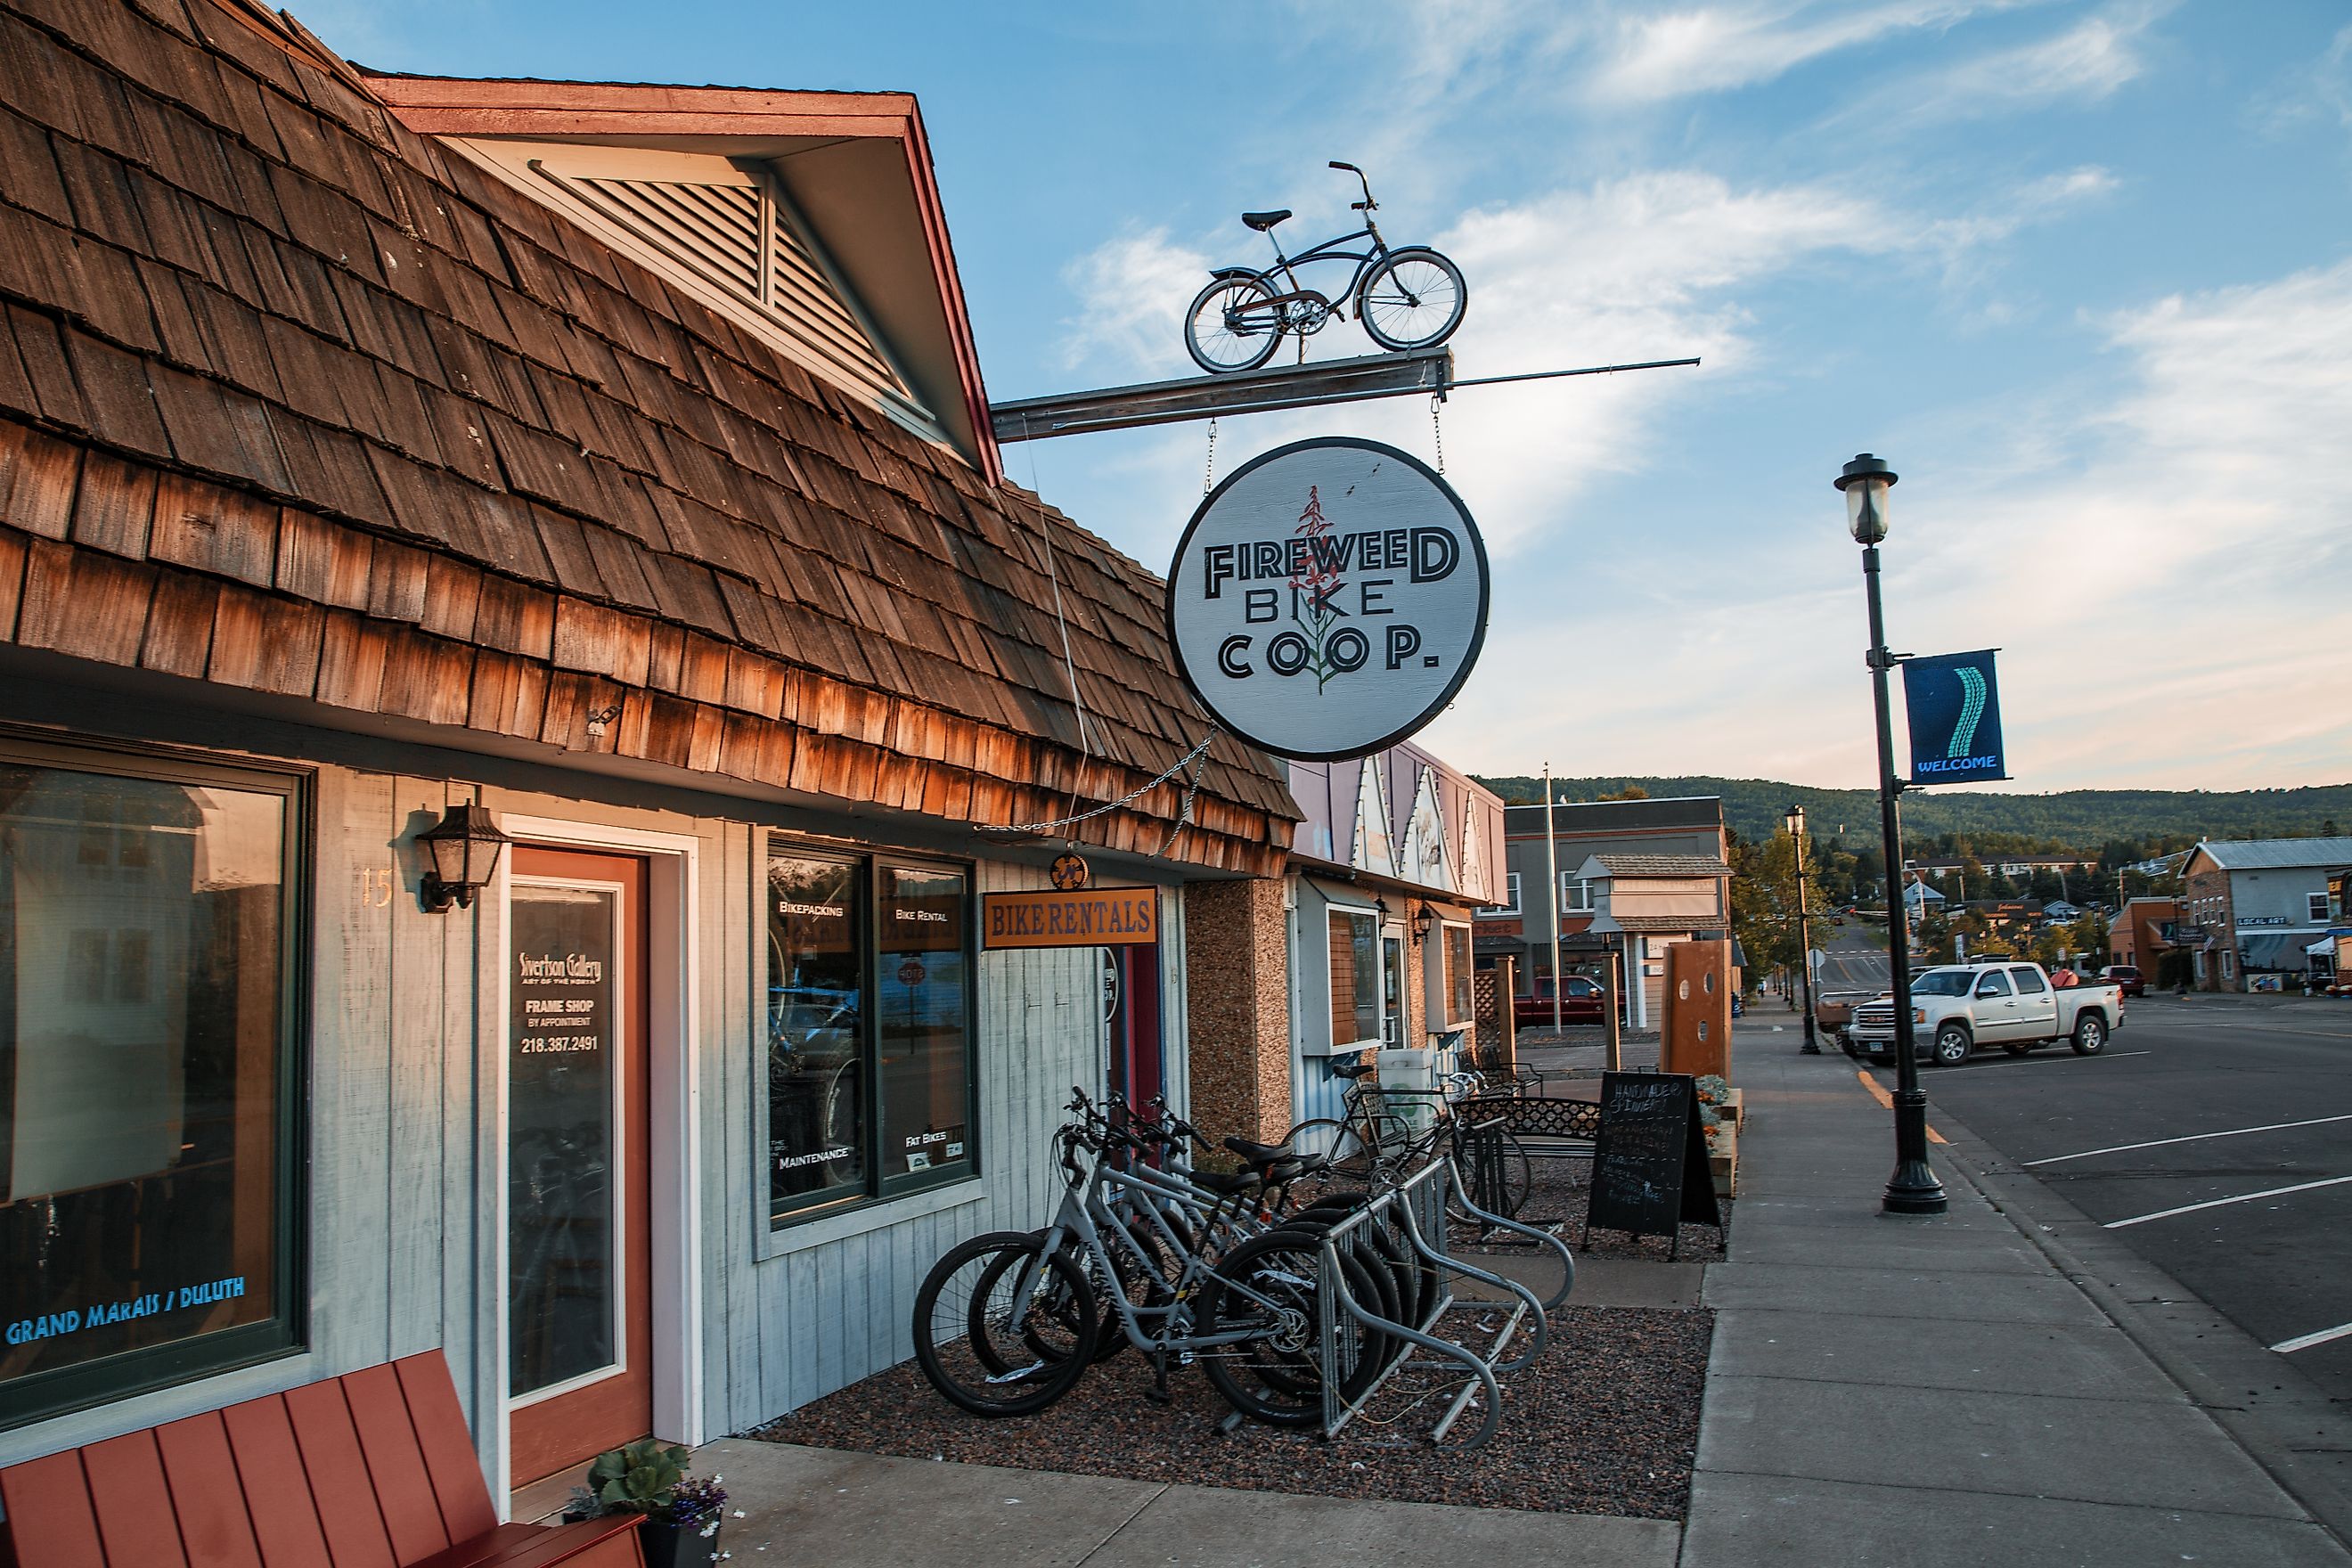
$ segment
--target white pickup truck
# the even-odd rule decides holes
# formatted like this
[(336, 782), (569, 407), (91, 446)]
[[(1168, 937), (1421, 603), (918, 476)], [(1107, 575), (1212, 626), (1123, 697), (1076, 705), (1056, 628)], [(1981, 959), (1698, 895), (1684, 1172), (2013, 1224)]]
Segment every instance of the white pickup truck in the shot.
[[(2078, 1055), (2096, 1055), (2124, 1021), (2122, 988), (2112, 983), (2084, 983), (2058, 989), (2040, 964), (1988, 963), (1929, 968), (1911, 978), (1915, 1052), (1939, 1067), (1959, 1064), (1979, 1046), (1998, 1044), (2011, 1055), (2021, 1055), (2042, 1045), (2065, 1039)], [(1850, 1049), (1878, 1061), (1892, 1061), (1895, 1050), (1894, 1004), (1888, 994), (1857, 1005), (1844, 1035)]]

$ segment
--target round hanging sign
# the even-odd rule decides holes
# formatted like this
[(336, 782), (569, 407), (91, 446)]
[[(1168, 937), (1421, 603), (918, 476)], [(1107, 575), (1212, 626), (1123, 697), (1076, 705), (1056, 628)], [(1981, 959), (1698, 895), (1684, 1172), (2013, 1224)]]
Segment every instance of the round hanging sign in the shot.
[(1088, 879), (1089, 868), (1087, 861), (1073, 850), (1056, 857), (1050, 866), (1049, 879), (1056, 890), (1074, 891), (1085, 887)]
[(1453, 699), (1469, 674), (1483, 644), (1489, 597), (1488, 566), (1480, 535), (1463, 501), (1440, 476), (1409, 454), (1376, 442), (1327, 437), (1285, 446), (1245, 463), (1201, 503), (1181, 537), (1168, 579), (1168, 624), (1181, 677), (1218, 721), (1239, 737), (1277, 756), (1332, 761), (1373, 753), (1418, 731)]

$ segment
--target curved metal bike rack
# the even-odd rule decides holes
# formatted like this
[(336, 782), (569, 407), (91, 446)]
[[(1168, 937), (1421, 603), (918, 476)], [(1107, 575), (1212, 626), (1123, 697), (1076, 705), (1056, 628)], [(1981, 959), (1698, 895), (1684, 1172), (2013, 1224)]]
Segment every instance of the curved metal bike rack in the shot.
[[(1548, 1337), (1547, 1311), (1565, 1301), (1574, 1286), (1574, 1257), (1561, 1237), (1475, 1206), (1451, 1158), (1433, 1163), (1329, 1227), (1322, 1237), (1318, 1297), (1324, 1436), (1332, 1437), (1357, 1417), (1393, 1375), (1419, 1352), (1458, 1365), (1465, 1374), (1462, 1385), (1431, 1431), (1430, 1441), (1442, 1443), (1476, 1394), (1486, 1394), (1483, 1418), (1465, 1447), (1481, 1447), (1499, 1424), (1501, 1394), (1497, 1375), (1525, 1370), (1543, 1352)], [(1436, 1301), (1409, 1324), (1386, 1318), (1353, 1296), (1339, 1258), (1362, 1227), (1391, 1221), (1423, 1262), (1438, 1269), (1441, 1284)], [(1487, 1229), (1516, 1233), (1558, 1252), (1564, 1267), (1563, 1282), (1549, 1300), (1539, 1300), (1526, 1286), (1456, 1258), (1445, 1249), (1445, 1218), (1449, 1193), (1454, 1203)], [(1445, 1314), (1458, 1305), (1452, 1284), (1456, 1278), (1470, 1278), (1507, 1290), (1518, 1300), (1483, 1353), (1434, 1331)], [(1403, 1346), (1353, 1400), (1341, 1396), (1342, 1319), (1402, 1342)], [(1516, 1357), (1502, 1354), (1531, 1314), (1527, 1348)]]

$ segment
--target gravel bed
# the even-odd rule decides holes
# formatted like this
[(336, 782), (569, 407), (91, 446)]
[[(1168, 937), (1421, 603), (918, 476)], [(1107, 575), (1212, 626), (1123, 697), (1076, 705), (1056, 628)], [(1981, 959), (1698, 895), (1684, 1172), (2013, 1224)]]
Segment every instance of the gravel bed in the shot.
[[(1560, 1234), (1580, 1256), (1666, 1261), (1672, 1251), (1680, 1261), (1722, 1261), (1735, 1203), (1732, 1198), (1718, 1196), (1716, 1201), (1724, 1222), (1722, 1228), (1687, 1222), (1680, 1225), (1678, 1244), (1663, 1236), (1634, 1236), (1622, 1231), (1596, 1229), (1586, 1238), (1583, 1221), (1588, 1211), (1591, 1165), (1589, 1160), (1553, 1157), (1530, 1159), (1530, 1191), (1519, 1215), (1532, 1225), (1568, 1222)], [(1457, 1244), (1468, 1241), (1467, 1235), (1457, 1237)]]
[[(1452, 1393), (1425, 1394), (1437, 1379), (1411, 1362), (1381, 1390), (1370, 1415), (1328, 1443), (1311, 1433), (1246, 1423), (1229, 1436), (1217, 1429), (1231, 1409), (1196, 1369), (1171, 1369), (1170, 1405), (1149, 1404), (1150, 1366), (1131, 1350), (1093, 1369), (1068, 1396), (1035, 1417), (988, 1420), (967, 1415), (934, 1393), (910, 1361), (823, 1399), (749, 1435), (761, 1439), (895, 1456), (1297, 1494), (1682, 1520), (1685, 1515), (1713, 1321), (1712, 1311), (1565, 1307), (1550, 1314), (1552, 1340), (1533, 1368), (1501, 1379), (1506, 1404), (1496, 1436), (1483, 1448), (1432, 1447), (1426, 1436)], [(1456, 1311), (1444, 1321), (1465, 1333), (1475, 1316)]]

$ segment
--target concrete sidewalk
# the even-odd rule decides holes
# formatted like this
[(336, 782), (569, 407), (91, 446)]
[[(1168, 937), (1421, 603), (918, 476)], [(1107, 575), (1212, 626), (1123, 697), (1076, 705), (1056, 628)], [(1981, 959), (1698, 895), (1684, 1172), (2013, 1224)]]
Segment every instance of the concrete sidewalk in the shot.
[(1727, 1261), (1709, 1268), (1704, 1300), (1718, 1310), (1682, 1568), (1774, 1565), (2132, 1564), (2196, 1561), (2240, 1565), (2352, 1565), (2347, 1553), (2095, 1303), (1954, 1167), (1944, 1150), (1931, 1151), (1951, 1202), (1944, 1218), (1895, 1220), (1876, 1214), (1876, 1199), (1893, 1163), (1891, 1117), (1865, 1092), (1843, 1055), (1799, 1056), (1791, 1035), (1741, 1031), (1737, 1061), (1750, 1115), (1741, 1141), (1740, 1198)]
[[(695, 1468), (721, 1474), (747, 1518), (728, 1521), (723, 1542), (736, 1563), (1029, 1565), (1330, 1568), (1462, 1559), (1601, 1568), (1971, 1568), (1990, 1563), (2127, 1565), (2199, 1562), (2244, 1568), (2352, 1568), (2352, 1554), (2274, 1481), (2269, 1466), (2316, 1498), (2331, 1484), (2331, 1418), (2294, 1405), (2274, 1417), (2232, 1411), (2162, 1340), (2194, 1335), (2207, 1352), (2225, 1329), (2128, 1259), (2067, 1251), (2061, 1214), (1960, 1127), (1932, 1156), (1951, 1200), (1947, 1217), (1898, 1221), (1875, 1212), (1893, 1156), (1891, 1121), (1843, 1055), (1799, 1056), (1796, 1035), (1763, 1018), (1738, 1029), (1737, 1077), (1748, 1095), (1739, 1194), (1727, 1261), (1706, 1267), (1703, 1300), (1717, 1311), (1688, 1523), (1246, 1492), (888, 1458), (730, 1439), (698, 1452)], [(1637, 1264), (1580, 1271), (1579, 1300), (1668, 1305), (1687, 1301), (1696, 1265), (1652, 1278)], [(2283, 1434), (2294, 1420), (2326, 1452), (2296, 1455)], [(2200, 1406), (2143, 1345), (2200, 1391)]]

